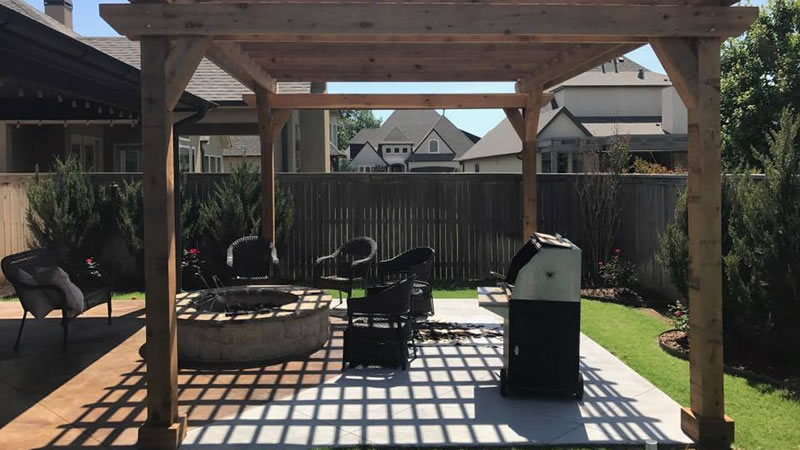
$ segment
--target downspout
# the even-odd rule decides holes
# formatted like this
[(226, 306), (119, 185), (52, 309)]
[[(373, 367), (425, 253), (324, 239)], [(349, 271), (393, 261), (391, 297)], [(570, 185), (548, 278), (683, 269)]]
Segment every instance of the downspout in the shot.
[(182, 293), (182, 258), (183, 252), (181, 211), (182, 209), (181, 194), (183, 187), (181, 186), (180, 153), (179, 141), (180, 135), (179, 131), (182, 126), (194, 124), (204, 118), (208, 110), (208, 106), (204, 106), (193, 114), (173, 124), (173, 168), (174, 190), (174, 218), (176, 249), (176, 290)]

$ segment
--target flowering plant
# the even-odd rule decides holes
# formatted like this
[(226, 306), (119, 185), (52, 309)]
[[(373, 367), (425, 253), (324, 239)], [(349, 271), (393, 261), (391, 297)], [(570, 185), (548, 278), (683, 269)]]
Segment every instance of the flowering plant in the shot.
[(100, 271), (100, 267), (99, 263), (95, 260), (90, 257), (85, 259), (86, 268), (91, 272), (89, 272), (92, 276), (97, 277), (101, 277), (102, 275)]
[(181, 266), (184, 271), (188, 271), (192, 275), (200, 277), (201, 275), (201, 265), (203, 262), (201, 259), (199, 250), (196, 248), (192, 248), (190, 249), (184, 249), (183, 254)]
[(679, 301), (676, 301), (674, 304), (669, 306), (668, 309), (674, 328), (680, 331), (687, 332), (689, 331), (689, 313), (688, 308)]
[(638, 280), (635, 270), (635, 265), (629, 261), (625, 261), (621, 259), (621, 249), (615, 249), (613, 257), (608, 262), (598, 262), (598, 273), (602, 279), (606, 287), (615, 288), (632, 288)]

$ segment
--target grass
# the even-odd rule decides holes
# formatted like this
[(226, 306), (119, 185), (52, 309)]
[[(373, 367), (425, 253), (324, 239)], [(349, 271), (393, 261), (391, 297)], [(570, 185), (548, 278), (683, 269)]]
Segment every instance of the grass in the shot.
[[(582, 329), (585, 334), (607, 349), (681, 405), (689, 405), (689, 369), (688, 362), (670, 356), (661, 350), (657, 343), (657, 334), (671, 327), (668, 321), (644, 310), (608, 303), (584, 300), (582, 304)], [(761, 449), (800, 449), (800, 402), (791, 399), (789, 392), (763, 384), (753, 383), (741, 377), (725, 375), (726, 413), (736, 421), (736, 448), (752, 450)]]

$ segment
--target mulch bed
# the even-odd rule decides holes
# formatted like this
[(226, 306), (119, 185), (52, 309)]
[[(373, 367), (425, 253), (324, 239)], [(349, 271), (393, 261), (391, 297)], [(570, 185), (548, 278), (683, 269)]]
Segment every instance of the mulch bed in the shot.
[(626, 288), (590, 288), (581, 290), (581, 296), (588, 299), (616, 303), (631, 306), (640, 306), (644, 304), (642, 297), (633, 290)]
[[(788, 390), (793, 397), (800, 397), (800, 377), (795, 374), (788, 373), (784, 370), (779, 369), (752, 362), (735, 361), (725, 364), (725, 372), (734, 375), (743, 377), (758, 383), (764, 383)], [(689, 359), (689, 341), (686, 333), (678, 330), (669, 330), (662, 333), (658, 336), (659, 346), (667, 353), (675, 357), (687, 360)]]

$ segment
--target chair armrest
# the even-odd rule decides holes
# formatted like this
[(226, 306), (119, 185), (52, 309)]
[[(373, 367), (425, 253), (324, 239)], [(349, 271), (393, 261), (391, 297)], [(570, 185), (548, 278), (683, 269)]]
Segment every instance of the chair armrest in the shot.
[(333, 253), (329, 255), (320, 257), (315, 260), (315, 265), (319, 265), (321, 264), (327, 260), (334, 259), (339, 254), (339, 250), (338, 250)]

